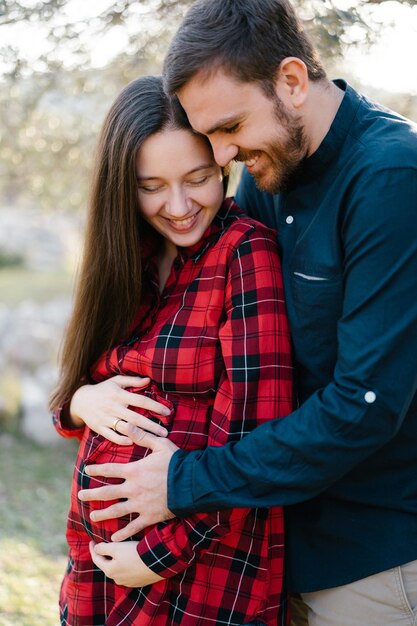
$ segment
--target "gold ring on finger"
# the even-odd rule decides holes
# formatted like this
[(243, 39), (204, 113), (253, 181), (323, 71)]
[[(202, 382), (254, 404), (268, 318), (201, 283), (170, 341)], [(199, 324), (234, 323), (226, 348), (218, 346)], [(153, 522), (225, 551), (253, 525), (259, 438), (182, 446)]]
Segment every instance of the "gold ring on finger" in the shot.
[(120, 421), (124, 422), (126, 421), (121, 418), (115, 418), (111, 427), (113, 431), (119, 434), (122, 434), (117, 430), (117, 426)]

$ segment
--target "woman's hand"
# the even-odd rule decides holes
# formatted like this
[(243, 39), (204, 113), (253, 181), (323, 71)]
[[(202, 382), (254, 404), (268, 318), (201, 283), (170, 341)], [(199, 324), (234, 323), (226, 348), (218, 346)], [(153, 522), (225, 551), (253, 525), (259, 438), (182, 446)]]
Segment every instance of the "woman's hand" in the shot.
[(164, 579), (156, 574), (144, 564), (137, 552), (138, 542), (134, 541), (119, 543), (101, 543), (97, 544), (90, 542), (90, 551), (92, 559), (96, 566), (100, 568), (106, 576), (114, 580), (116, 584), (132, 588), (141, 587), (155, 583)]
[(145, 388), (151, 382), (149, 378), (118, 375), (100, 383), (93, 385), (85, 385), (76, 390), (71, 400), (69, 411), (74, 425), (78, 426), (84, 423), (96, 432), (112, 442), (122, 445), (130, 445), (132, 440), (114, 429), (115, 423), (117, 428), (117, 419), (122, 420), (118, 423), (123, 426), (123, 421), (159, 436), (165, 437), (168, 433), (166, 429), (144, 416), (126, 407), (132, 406), (153, 412), (160, 415), (170, 415), (170, 409), (144, 395), (127, 391), (125, 387)]

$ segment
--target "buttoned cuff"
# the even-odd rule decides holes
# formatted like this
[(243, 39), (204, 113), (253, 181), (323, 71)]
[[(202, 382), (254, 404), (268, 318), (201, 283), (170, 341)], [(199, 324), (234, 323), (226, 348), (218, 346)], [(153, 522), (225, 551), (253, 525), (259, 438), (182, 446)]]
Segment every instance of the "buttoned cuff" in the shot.
[(137, 552), (144, 564), (156, 574), (164, 578), (168, 578), (176, 575), (188, 567), (189, 563), (181, 559), (179, 554), (175, 554), (164, 541), (159, 531), (155, 528), (150, 532), (137, 544)]
[(53, 424), (55, 428), (59, 435), (65, 438), (76, 438), (81, 441), (85, 429), (85, 425), (77, 427), (68, 425), (71, 421), (69, 413), (69, 401), (62, 406), (57, 409), (53, 412), (52, 417)]

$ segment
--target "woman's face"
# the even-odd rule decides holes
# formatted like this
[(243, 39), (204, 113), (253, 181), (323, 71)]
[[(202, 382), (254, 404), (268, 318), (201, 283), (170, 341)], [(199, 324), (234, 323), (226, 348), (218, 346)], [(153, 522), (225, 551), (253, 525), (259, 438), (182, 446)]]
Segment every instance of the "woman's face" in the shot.
[(224, 195), (221, 170), (214, 160), (211, 150), (203, 139), (186, 130), (167, 130), (147, 137), (136, 157), (136, 173), (138, 184), (138, 195), (141, 212), (146, 221), (167, 240), (176, 246), (185, 247), (193, 245), (199, 241), (215, 216), (222, 202)]

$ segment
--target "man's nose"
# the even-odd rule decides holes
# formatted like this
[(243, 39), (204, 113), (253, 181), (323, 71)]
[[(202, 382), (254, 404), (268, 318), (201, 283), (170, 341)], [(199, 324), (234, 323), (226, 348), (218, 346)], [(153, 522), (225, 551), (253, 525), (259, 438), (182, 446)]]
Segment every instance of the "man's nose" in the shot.
[(238, 154), (239, 150), (238, 146), (222, 138), (209, 137), (211, 143), (215, 159), (217, 163), (220, 167), (224, 167), (230, 163), (236, 156)]

